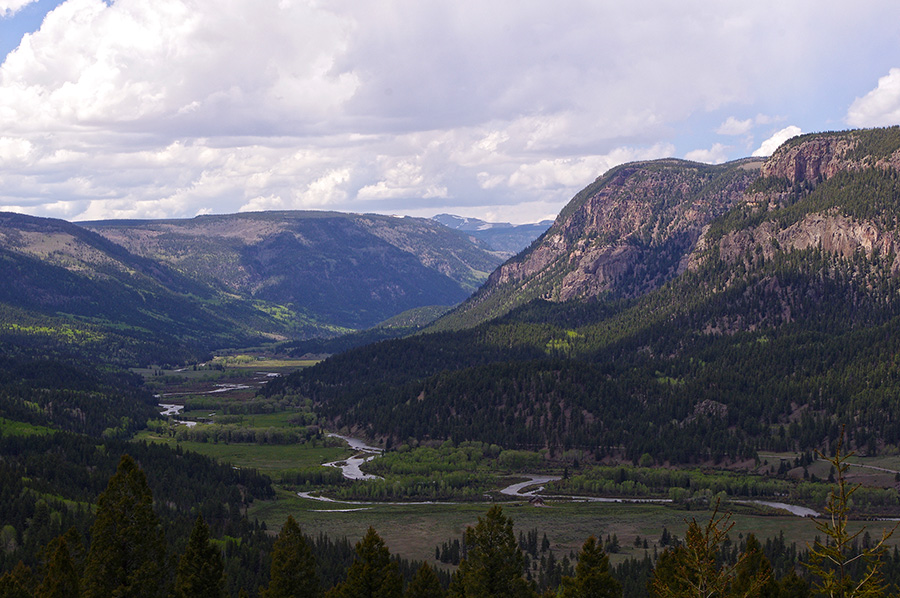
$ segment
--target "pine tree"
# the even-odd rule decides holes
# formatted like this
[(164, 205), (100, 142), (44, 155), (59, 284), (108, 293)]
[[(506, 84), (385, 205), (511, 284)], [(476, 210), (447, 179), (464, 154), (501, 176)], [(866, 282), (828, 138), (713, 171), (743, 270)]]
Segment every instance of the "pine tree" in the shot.
[(425, 562), (419, 569), (415, 576), (409, 584), (403, 598), (443, 598), (446, 594), (435, 571)]
[[(881, 557), (885, 550), (885, 544), (897, 527), (882, 532), (882, 538), (873, 546), (856, 551), (854, 544), (866, 528), (862, 528), (854, 533), (849, 532), (848, 525), (851, 497), (861, 485), (849, 485), (846, 480), (846, 472), (849, 467), (847, 460), (853, 453), (842, 453), (845, 432), (842, 430), (836, 447), (835, 456), (827, 459), (836, 470), (836, 483), (830, 494), (826, 508), (827, 518), (814, 521), (816, 529), (827, 538), (824, 544), (817, 539), (810, 549), (810, 559), (807, 568), (818, 580), (812, 585), (816, 595), (845, 598), (879, 597), (884, 595), (884, 585), (881, 572), (882, 562)], [(866, 570), (859, 579), (854, 579), (850, 571), (851, 564), (862, 559), (867, 565)]]
[(574, 577), (564, 577), (562, 581), (562, 590), (560, 594), (562, 598), (616, 598), (622, 594), (621, 584), (609, 573), (609, 557), (603, 550), (594, 536), (590, 536), (583, 545), (579, 554)]
[(30, 568), (19, 561), (12, 571), (4, 574), (0, 577), (0, 598), (31, 598), (35, 582), (33, 573)]
[(79, 580), (77, 570), (65, 536), (60, 536), (49, 543), (46, 549), (47, 559), (43, 580), (35, 592), (35, 598), (68, 598), (79, 595)]
[(218, 549), (210, 543), (209, 529), (202, 516), (198, 516), (192, 531), (185, 551), (178, 564), (175, 583), (175, 594), (177, 598), (225, 598), (225, 589), (224, 568), (222, 558)]
[(110, 479), (107, 488), (99, 497), (95, 522), (91, 529), (91, 541), (82, 582), (82, 598), (154, 598), (162, 594), (161, 581), (163, 577), (164, 545), (158, 519), (152, 508), (152, 495), (144, 473), (130, 456), (123, 454), (116, 472)]
[(268, 587), (262, 594), (263, 598), (302, 598), (319, 596), (321, 591), (319, 579), (316, 572), (316, 563), (312, 550), (302, 534), (301, 530), (292, 516), (288, 517), (273, 547), (272, 555), (270, 582)]
[(476, 526), (467, 528), (464, 536), (468, 551), (466, 558), (461, 561), (450, 592), (450, 596), (469, 598), (521, 598), (534, 595), (534, 591), (522, 576), (525, 564), (524, 556), (515, 539), (511, 519), (504, 516), (499, 506), (492, 506), (484, 518), (479, 517)]
[(402, 594), (402, 578), (399, 573), (397, 564), (391, 560), (389, 552), (384, 542), (371, 526), (356, 546), (357, 557), (348, 569), (346, 581), (340, 584), (329, 593), (329, 597), (348, 598), (400, 598)]
[[(739, 565), (735, 568), (731, 591), (731, 595), (738, 597), (743, 596), (749, 596), (751, 591), (755, 588), (754, 598), (779, 598), (779, 587), (773, 576), (771, 564), (763, 552), (762, 546), (753, 533), (749, 533), (747, 538), (743, 557)], [(760, 583), (761, 578), (765, 580)]]
[[(661, 556), (654, 571), (652, 588), (656, 596), (668, 598), (705, 598), (726, 596), (738, 570), (747, 558), (747, 554), (743, 553), (734, 564), (729, 565), (720, 563), (719, 552), (728, 533), (734, 525), (729, 514), (720, 515), (718, 502), (707, 524), (702, 526), (694, 519), (688, 524), (683, 545), (667, 550)], [(746, 588), (739, 595), (744, 597), (755, 596), (767, 578), (762, 572), (747, 578)]]

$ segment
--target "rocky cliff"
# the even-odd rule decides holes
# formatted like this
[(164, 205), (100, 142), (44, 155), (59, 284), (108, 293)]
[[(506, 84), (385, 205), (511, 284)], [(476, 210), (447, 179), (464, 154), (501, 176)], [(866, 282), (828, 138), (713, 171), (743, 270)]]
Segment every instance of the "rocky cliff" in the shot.
[[(900, 202), (900, 127), (807, 135), (786, 142), (762, 165), (760, 178), (728, 217), (708, 228), (689, 260), (689, 267), (696, 271), (711, 260), (749, 263), (753, 254), (768, 260), (779, 254), (816, 249), (846, 260), (860, 255), (869, 258), (896, 255), (900, 241), (896, 217)], [(900, 263), (892, 259), (890, 269), (895, 275), (900, 269)]]
[(687, 256), (695, 246), (705, 225), (728, 210), (758, 176), (763, 160), (750, 159), (717, 166), (668, 159), (629, 164), (613, 169), (577, 195), (561, 213), (550, 229), (526, 250), (493, 272), (484, 287), (457, 310), (441, 320), (437, 328), (465, 327), (500, 315), (535, 298), (557, 301), (594, 297), (604, 294), (621, 297), (636, 296), (658, 287), (684, 270)]

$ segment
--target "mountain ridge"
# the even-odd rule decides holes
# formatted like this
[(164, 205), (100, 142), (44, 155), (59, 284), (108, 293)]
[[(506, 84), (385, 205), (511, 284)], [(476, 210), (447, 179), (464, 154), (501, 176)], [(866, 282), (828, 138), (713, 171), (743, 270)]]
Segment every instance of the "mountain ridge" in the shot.
[[(682, 271), (645, 293), (603, 293), (563, 301), (538, 298), (512, 307), (503, 315), (453, 330), (437, 331), (349, 351), (275, 384), (266, 392), (291, 392), (309, 398), (332, 424), (386, 439), (420, 438), (491, 441), (508, 447), (591, 450), (597, 458), (637, 459), (646, 452), (658, 463), (750, 458), (759, 450), (809, 450), (836, 441), (842, 424), (850, 424), (848, 444), (871, 453), (900, 440), (900, 424), (888, 408), (899, 390), (896, 356), (900, 327), (900, 289), (895, 252), (900, 212), (900, 174), (892, 164), (900, 148), (898, 128), (828, 135), (827, 144), (847, 145), (835, 171), (793, 183), (782, 177), (751, 178), (734, 171), (719, 191), (738, 180), (744, 188), (729, 207), (702, 227), (695, 245), (681, 256)], [(532, 249), (564, 234), (563, 224), (615, 177), (628, 180), (628, 170), (647, 167), (641, 162), (607, 174), (585, 190)], [(765, 164), (795, 161), (807, 147), (813, 156), (822, 139), (812, 136), (784, 144)], [(656, 172), (668, 171), (675, 187), (686, 183), (678, 162), (670, 161)], [(661, 229), (645, 222), (624, 232)], [(860, 152), (859, 147), (878, 147), (878, 153)], [(734, 239), (750, 234), (743, 245)], [(529, 251), (510, 262), (529, 258)]]

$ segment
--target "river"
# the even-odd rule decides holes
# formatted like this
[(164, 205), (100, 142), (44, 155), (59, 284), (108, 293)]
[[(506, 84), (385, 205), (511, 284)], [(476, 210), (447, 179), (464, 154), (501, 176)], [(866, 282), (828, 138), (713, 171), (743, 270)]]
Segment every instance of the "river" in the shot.
[[(537, 494), (544, 490), (547, 483), (560, 480), (560, 476), (525, 474), (528, 480), (514, 483), (500, 490), (500, 494), (521, 499), (531, 499), (537, 497), (572, 502), (595, 503), (630, 503), (635, 504), (658, 503), (672, 503), (671, 499), (653, 498), (618, 498), (583, 496)], [(378, 476), (363, 473), (360, 468), (362, 464), (383, 454), (383, 449), (371, 446), (359, 439), (332, 433), (326, 436), (340, 439), (346, 442), (357, 454), (349, 459), (322, 464), (326, 466), (340, 468), (345, 478), (352, 480), (362, 480), (383, 479)], [(438, 504), (434, 501), (414, 502), (378, 502), (340, 501), (308, 492), (298, 492), (299, 497), (332, 504), (357, 505), (353, 509), (325, 510), (333, 512), (344, 512), (370, 509), (375, 505), (417, 505)], [(820, 514), (812, 509), (780, 502), (757, 500), (736, 501), (745, 504), (757, 504), (783, 510), (800, 517), (818, 517)], [(439, 504), (456, 504), (443, 501)]]

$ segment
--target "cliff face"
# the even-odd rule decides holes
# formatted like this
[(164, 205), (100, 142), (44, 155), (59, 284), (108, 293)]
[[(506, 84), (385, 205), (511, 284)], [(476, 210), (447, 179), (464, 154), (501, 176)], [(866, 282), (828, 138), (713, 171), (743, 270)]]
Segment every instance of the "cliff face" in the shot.
[(828, 179), (840, 172), (859, 171), (867, 168), (900, 169), (900, 151), (895, 146), (898, 134), (892, 129), (804, 135), (790, 140), (781, 146), (761, 168), (761, 177), (786, 179), (791, 185), (805, 183), (815, 184)]
[(705, 225), (728, 210), (757, 177), (762, 160), (747, 160), (715, 166), (669, 159), (657, 161), (629, 164), (612, 170), (576, 196), (562, 212), (550, 229), (529, 248), (494, 271), (483, 288), (460, 308), (439, 322), (439, 328), (465, 327), (501, 315), (535, 298), (556, 301), (595, 297), (604, 294), (624, 297), (638, 295), (658, 287), (684, 270), (687, 257), (696, 244)]
[[(896, 255), (900, 242), (895, 215), (900, 206), (899, 186), (896, 180), (900, 167), (900, 128), (889, 129), (854, 131), (803, 136), (786, 142), (762, 165), (760, 178), (736, 209), (741, 214), (719, 228), (712, 227), (703, 236), (689, 259), (689, 267), (696, 271), (711, 260), (719, 259), (729, 263), (752, 261), (750, 255), (755, 254), (768, 261), (778, 253), (816, 249), (843, 259), (863, 255), (867, 257)], [(900, 262), (893, 260), (889, 270), (895, 275), (900, 269)]]

